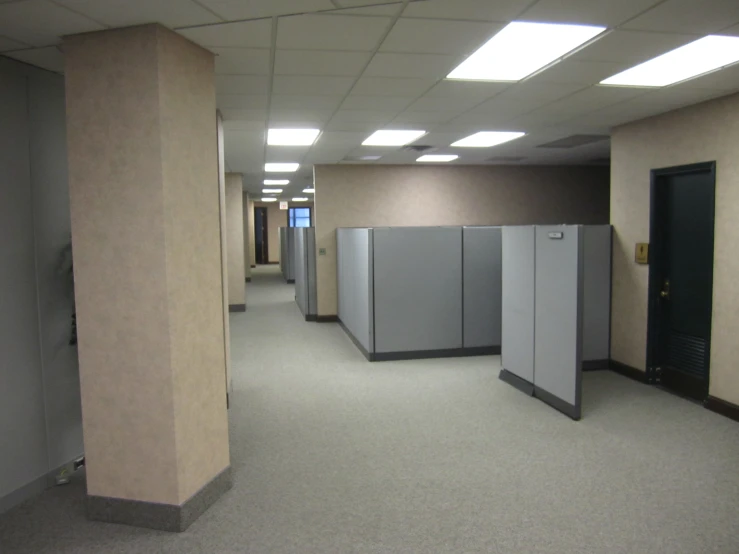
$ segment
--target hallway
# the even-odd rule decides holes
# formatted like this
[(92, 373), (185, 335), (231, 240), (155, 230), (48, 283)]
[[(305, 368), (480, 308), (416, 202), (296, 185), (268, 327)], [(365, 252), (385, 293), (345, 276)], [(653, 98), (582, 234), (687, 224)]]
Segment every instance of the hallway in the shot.
[(510, 554), (569, 553), (596, 554), (736, 554), (739, 537), (739, 425), (696, 405), (609, 372), (589, 373), (585, 383), (583, 420), (576, 423), (498, 380), (499, 358), (484, 357), (368, 364), (337, 324), (305, 323), (293, 299), (293, 287), (282, 282), (277, 266), (257, 267), (247, 291), (248, 312), (231, 316), (231, 341), (234, 379), (230, 415), (234, 487), (184, 533), (174, 534), (87, 521), (84, 517), (84, 480), (78, 475), (72, 485), (56, 488), (0, 517), (0, 553), (136, 553), (452, 553), (475, 552)]

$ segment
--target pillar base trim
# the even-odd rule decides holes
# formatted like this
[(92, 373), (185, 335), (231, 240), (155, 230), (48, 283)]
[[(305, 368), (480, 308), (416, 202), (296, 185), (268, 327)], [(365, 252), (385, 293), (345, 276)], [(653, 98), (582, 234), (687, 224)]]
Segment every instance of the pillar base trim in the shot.
[(245, 312), (246, 310), (246, 305), (244, 304), (230, 304), (229, 307), (229, 312)]
[(233, 483), (230, 465), (181, 505), (173, 505), (108, 497), (88, 495), (87, 500), (87, 516), (90, 520), (122, 524), (172, 532), (183, 532), (226, 492), (231, 488)]

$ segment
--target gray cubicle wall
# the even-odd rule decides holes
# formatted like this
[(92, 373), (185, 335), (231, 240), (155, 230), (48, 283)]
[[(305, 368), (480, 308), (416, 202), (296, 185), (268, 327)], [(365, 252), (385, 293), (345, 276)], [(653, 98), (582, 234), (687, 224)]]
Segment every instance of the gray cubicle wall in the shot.
[(437, 227), (415, 228), (374, 228), (374, 275), (375, 359), (410, 357), (443, 355), (445, 351), (463, 348), (462, 331), (462, 229), (458, 227)]
[(283, 276), (288, 283), (295, 283), (295, 236), (296, 228), (288, 227), (279, 227), (280, 249), (280, 268)]
[(535, 250), (535, 228), (531, 226), (511, 226), (502, 228), (502, 300), (501, 365), (503, 369), (500, 376), (528, 394), (533, 394), (534, 370)]
[(612, 227), (608, 225), (589, 225), (583, 227), (583, 254), (584, 258), (583, 277), (583, 369), (608, 369), (610, 354), (610, 326), (612, 258)]
[(487, 354), (499, 353), (501, 342), (501, 322), (502, 234), (501, 227), (463, 227), (463, 345), (465, 349), (476, 348), (485, 349)]
[(365, 228), (359, 229), (337, 228), (337, 273), (338, 295), (338, 316), (342, 325), (366, 357), (370, 358), (374, 350), (373, 310), (374, 306), (372, 281), (373, 269), (373, 230)]
[(297, 228), (295, 232), (295, 275), (296, 301), (306, 321), (317, 321), (317, 303), (315, 233), (315, 228), (309, 228)]

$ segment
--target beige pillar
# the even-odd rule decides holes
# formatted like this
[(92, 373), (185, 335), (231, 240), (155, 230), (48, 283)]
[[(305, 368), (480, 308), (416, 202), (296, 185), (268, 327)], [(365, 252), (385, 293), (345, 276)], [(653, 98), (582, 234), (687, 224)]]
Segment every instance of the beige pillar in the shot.
[(250, 202), (248, 193), (243, 192), (242, 204), (243, 206), (243, 225), (244, 223), (243, 232), (244, 252), (245, 280), (249, 283), (251, 280), (251, 265), (250, 242), (250, 227), (251, 223), (250, 206), (249, 202)]
[(70, 193), (89, 518), (169, 530), (183, 530), (231, 486), (226, 399), (223, 305), (214, 66), (213, 55), (160, 25), (148, 25), (72, 36), (64, 39)]
[(242, 312), (246, 310), (245, 291), (244, 241), (243, 204), (243, 179), (241, 173), (227, 173), (225, 177), (226, 181), (226, 220), (227, 228), (226, 235), (228, 270), (228, 290), (229, 312)]

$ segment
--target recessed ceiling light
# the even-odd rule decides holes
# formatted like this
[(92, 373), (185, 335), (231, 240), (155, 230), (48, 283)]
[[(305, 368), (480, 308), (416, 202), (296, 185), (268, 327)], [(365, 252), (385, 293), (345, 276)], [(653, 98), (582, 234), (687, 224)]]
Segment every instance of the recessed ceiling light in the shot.
[(451, 144), (452, 147), (490, 147), (514, 140), (525, 135), (523, 132), (478, 132)]
[(600, 84), (607, 85), (645, 87), (662, 87), (693, 78), (739, 61), (739, 37), (711, 35), (700, 39), (666, 53), (604, 80)]
[(291, 201), (298, 202), (309, 201), (309, 198), (305, 197), (295, 197), (291, 199), (293, 200)]
[(361, 144), (369, 146), (402, 146), (410, 143), (425, 135), (427, 131), (419, 130), (379, 130), (374, 133)]
[(511, 22), (449, 74), (447, 79), (501, 81), (518, 81), (546, 66), (589, 41), (604, 31), (605, 27), (595, 26), (525, 22)]
[(298, 170), (300, 163), (265, 163), (265, 172), (294, 172)]
[(261, 190), (263, 194), (280, 194), (282, 193), (282, 189), (265, 188)]
[(449, 162), (457, 159), (460, 157), (457, 155), (424, 155), (415, 160), (418, 162)]
[(267, 144), (270, 145), (297, 146), (309, 146), (314, 144), (321, 131), (317, 129), (268, 129)]
[(270, 197), (265, 197), (261, 198), (262, 203), (263, 202), (276, 202), (277, 200), (276, 198)]
[(315, 189), (313, 188), (306, 188), (305, 190), (304, 188), (302, 192), (309, 194), (313, 194), (315, 193)]
[(359, 159), (363, 161), (374, 161), (378, 160), (383, 156), (373, 155), (370, 155), (366, 156), (360, 156)]
[(291, 182), (290, 181), (285, 179), (283, 180), (279, 180), (265, 179), (263, 182), (264, 185), (287, 185)]

